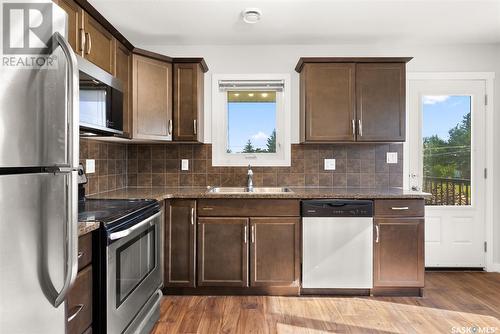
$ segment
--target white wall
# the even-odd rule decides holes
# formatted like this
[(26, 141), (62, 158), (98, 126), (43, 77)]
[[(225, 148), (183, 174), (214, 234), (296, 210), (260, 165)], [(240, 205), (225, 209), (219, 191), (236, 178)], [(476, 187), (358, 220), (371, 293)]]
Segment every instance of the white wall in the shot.
[[(205, 130), (205, 142), (211, 142), (211, 73), (290, 73), (292, 78), (292, 143), (298, 142), (298, 112), (299, 90), (298, 74), (293, 70), (300, 56), (411, 56), (415, 58), (407, 66), (409, 72), (427, 71), (486, 72), (496, 72), (496, 81), (500, 81), (500, 45), (485, 45), (479, 44), (457, 45), (400, 45), (376, 44), (374, 45), (238, 45), (154, 46), (140, 45), (144, 48), (171, 56), (200, 56), (204, 57), (210, 69), (205, 81), (205, 113), (206, 117)], [(490, 175), (497, 175), (494, 187), (494, 203), (500, 204), (500, 131), (496, 131), (494, 135), (495, 152), (494, 159), (494, 169)], [(500, 271), (500, 205), (496, 205), (494, 217), (495, 233), (494, 259)], [(495, 84), (495, 129), (500, 129), (500, 84)]]

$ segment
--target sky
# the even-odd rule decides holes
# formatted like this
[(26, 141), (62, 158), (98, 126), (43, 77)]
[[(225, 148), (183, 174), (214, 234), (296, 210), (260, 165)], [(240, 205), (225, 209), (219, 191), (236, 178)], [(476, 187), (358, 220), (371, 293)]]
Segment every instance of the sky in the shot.
[(230, 102), (228, 105), (228, 134), (229, 148), (234, 152), (240, 152), (245, 145), (249, 138), (255, 148), (266, 148), (267, 139), (276, 127), (276, 103), (268, 102)]
[(448, 131), (460, 123), (465, 115), (470, 112), (470, 108), (471, 100), (470, 96), (424, 96), (423, 103), (423, 137), (428, 137), (437, 134), (442, 139), (447, 140), (449, 136)]

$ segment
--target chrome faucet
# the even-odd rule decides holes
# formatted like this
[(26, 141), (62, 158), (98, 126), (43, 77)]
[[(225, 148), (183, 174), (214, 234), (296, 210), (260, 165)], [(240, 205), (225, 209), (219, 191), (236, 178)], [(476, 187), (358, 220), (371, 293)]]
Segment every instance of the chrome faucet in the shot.
[(249, 192), (253, 192), (254, 189), (253, 184), (253, 172), (251, 168), (251, 167), (250, 163), (248, 166), (248, 170), (247, 175), (248, 175), (247, 180), (247, 191)]

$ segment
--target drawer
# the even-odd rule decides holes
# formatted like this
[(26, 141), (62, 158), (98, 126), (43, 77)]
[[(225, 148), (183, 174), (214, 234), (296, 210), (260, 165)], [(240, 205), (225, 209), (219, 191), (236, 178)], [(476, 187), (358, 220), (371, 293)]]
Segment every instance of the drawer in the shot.
[(376, 200), (374, 204), (376, 217), (423, 217), (425, 213), (424, 203), (424, 199), (413, 199), (409, 200), (399, 199), (389, 200)]
[(298, 200), (276, 199), (203, 199), (198, 201), (198, 216), (213, 216), (222, 217), (226, 216), (237, 217), (273, 217), (300, 216), (300, 205)]
[(87, 233), (87, 234), (80, 236), (78, 240), (78, 269), (79, 271), (91, 263), (92, 259), (92, 233)]
[(80, 334), (85, 332), (92, 324), (92, 266), (88, 266), (78, 273), (75, 282), (68, 295), (66, 303), (67, 311), (67, 333), (72, 334)]

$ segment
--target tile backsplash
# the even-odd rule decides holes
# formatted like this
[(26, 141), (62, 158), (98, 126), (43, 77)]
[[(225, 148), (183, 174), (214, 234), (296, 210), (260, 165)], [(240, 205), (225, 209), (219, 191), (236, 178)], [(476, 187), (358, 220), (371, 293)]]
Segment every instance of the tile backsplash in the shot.
[[(334, 144), (308, 145), (294, 144), (292, 148), (292, 162), (290, 167), (254, 167), (254, 186), (319, 186), (376, 188), (401, 187), (403, 182), (403, 169), (402, 162), (403, 144), (364, 144), (356, 145)], [(244, 186), (246, 182), (247, 167), (213, 167), (211, 161), (211, 144), (128, 144), (127, 149), (127, 186)], [(323, 161), (327, 158), (336, 158), (336, 171), (325, 171)], [(386, 164), (386, 152), (398, 152), (398, 164)], [(189, 171), (180, 171), (181, 159), (189, 159)]]
[(85, 166), (85, 159), (95, 159), (95, 173), (87, 174), (88, 180), (86, 187), (86, 194), (88, 195), (121, 188), (125, 187), (127, 174), (126, 166), (127, 158), (127, 145), (119, 143), (111, 143), (88, 139), (80, 139), (80, 162)]

